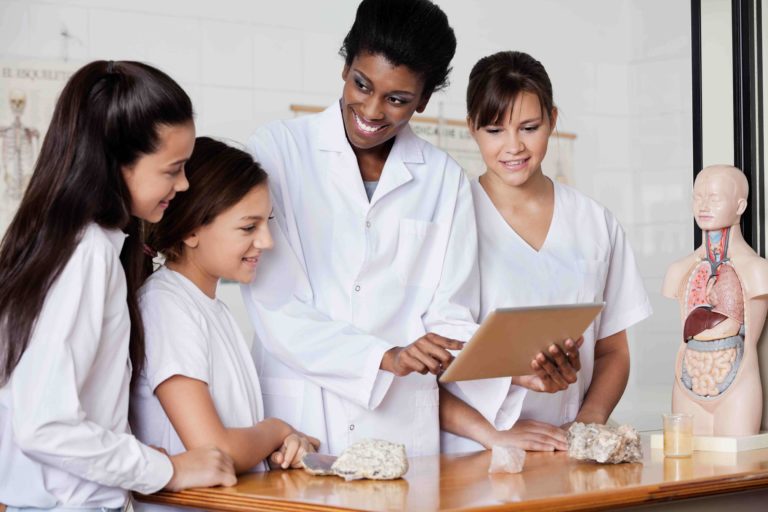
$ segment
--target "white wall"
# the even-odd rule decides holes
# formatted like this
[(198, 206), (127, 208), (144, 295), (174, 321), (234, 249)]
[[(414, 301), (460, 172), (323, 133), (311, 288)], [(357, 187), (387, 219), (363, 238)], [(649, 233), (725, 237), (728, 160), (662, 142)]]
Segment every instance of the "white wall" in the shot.
[[(690, 187), (692, 182), (690, 21), (689, 0), (485, 0), (437, 0), (456, 30), (458, 45), (450, 89), (434, 96), (426, 114), (436, 115), (441, 102), (446, 118), (464, 118), (464, 93), (470, 68), (479, 57), (503, 49), (520, 49), (530, 53), (545, 63), (553, 82), (561, 130), (576, 133), (575, 186), (608, 206), (622, 222), (634, 247), (656, 315), (630, 332), (633, 367), (629, 388), (614, 416), (620, 421), (631, 421), (640, 428), (659, 427), (658, 413), (668, 408), (679, 327), (676, 306), (658, 294), (666, 265), (691, 251)], [(290, 117), (289, 104), (327, 105), (340, 95), (342, 59), (336, 53), (354, 17), (357, 0), (282, 0), (268, 3), (243, 0), (218, 0), (214, 2), (85, 0), (0, 0), (0, 58), (70, 59), (80, 62), (96, 59), (132, 59), (149, 61), (170, 73), (190, 94), (196, 107), (198, 132), (243, 142), (258, 125), (274, 119)], [(221, 290), (229, 303), (242, 315), (237, 290), (232, 287)], [(62, 39), (62, 28), (72, 36)]]

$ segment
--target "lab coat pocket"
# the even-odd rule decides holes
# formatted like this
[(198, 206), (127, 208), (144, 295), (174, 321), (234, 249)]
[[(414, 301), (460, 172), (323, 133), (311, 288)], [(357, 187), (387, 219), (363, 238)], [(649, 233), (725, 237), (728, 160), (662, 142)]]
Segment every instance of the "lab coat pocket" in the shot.
[(414, 286), (431, 288), (437, 284), (442, 268), (442, 258), (435, 258), (434, 251), (438, 250), (437, 245), (439, 228), (436, 223), (411, 219), (401, 219), (399, 225), (398, 242), (394, 262), (394, 267), (401, 283), (406, 286)]
[(261, 377), (260, 380), (263, 397), (264, 411), (264, 417), (278, 417), (296, 428), (300, 425), (303, 407), (304, 386), (304, 382), (296, 379), (269, 377)]
[(579, 285), (578, 302), (583, 303), (601, 302), (603, 298), (607, 268), (607, 263), (601, 260), (589, 260), (586, 259), (577, 261), (577, 269), (580, 281)]

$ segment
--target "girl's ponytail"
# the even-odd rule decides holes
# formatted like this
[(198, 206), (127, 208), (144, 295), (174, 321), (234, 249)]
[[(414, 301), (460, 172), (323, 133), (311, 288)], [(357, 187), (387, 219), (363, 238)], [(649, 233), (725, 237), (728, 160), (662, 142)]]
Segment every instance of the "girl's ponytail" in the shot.
[(0, 386), (7, 381), (28, 345), (34, 323), (49, 289), (71, 256), (79, 241), (79, 236), (88, 223), (95, 222), (104, 227), (127, 230), (130, 235), (121, 255), (128, 283), (128, 304), (131, 320), (131, 354), (136, 371), (142, 367), (144, 356), (143, 331), (136, 302), (136, 292), (146, 276), (146, 259), (142, 251), (142, 223), (130, 215), (130, 198), (121, 170), (135, 163), (141, 155), (157, 150), (159, 125), (175, 125), (191, 122), (193, 115), (190, 99), (177, 83), (161, 71), (142, 63), (123, 61), (96, 61), (82, 67), (68, 81), (58, 100), (28, 187), (17, 212), (0, 244)]

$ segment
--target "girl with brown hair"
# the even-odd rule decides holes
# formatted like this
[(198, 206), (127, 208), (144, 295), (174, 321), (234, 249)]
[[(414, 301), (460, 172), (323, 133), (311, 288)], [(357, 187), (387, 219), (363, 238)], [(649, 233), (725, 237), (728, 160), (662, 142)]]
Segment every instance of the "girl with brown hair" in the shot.
[[(512, 386), (496, 417), (477, 415), (476, 422), (456, 422), (446, 410), (444, 426), (462, 429), (468, 438), (476, 430), (498, 428), (501, 420), (514, 436), (508, 439), (526, 449), (541, 450), (566, 449), (565, 430), (572, 421), (605, 423), (621, 397), (629, 376), (629, 354), (625, 329), (651, 315), (650, 305), (627, 237), (611, 211), (569, 186), (551, 180), (541, 171), (550, 136), (555, 129), (558, 113), (554, 104), (551, 82), (542, 64), (526, 53), (507, 51), (481, 58), (471, 70), (467, 94), (468, 125), (487, 167), (486, 173), (471, 182), (478, 228), (481, 306), (480, 319), (498, 307), (605, 302), (603, 311), (584, 334), (581, 348), (566, 344), (566, 351), (579, 351), (581, 367), (574, 384), (555, 393), (543, 393)], [(450, 437), (456, 451), (479, 446), (462, 438)]]
[[(319, 442), (294, 430), (290, 425), (276, 418), (264, 418), (261, 390), (249, 349), (231, 313), (223, 302), (216, 298), (216, 289), (221, 278), (248, 284), (253, 278), (262, 252), (271, 249), (273, 243), (268, 225), (272, 207), (265, 172), (247, 153), (210, 138), (197, 138), (194, 150), (185, 168), (191, 189), (174, 200), (163, 219), (149, 230), (148, 244), (165, 256), (165, 263), (149, 277), (139, 293), (141, 311), (146, 335), (147, 361), (133, 392), (131, 422), (138, 437), (148, 443), (162, 448), (172, 455), (212, 443), (232, 458), (237, 472), (264, 470), (264, 458), (281, 468), (298, 467), (303, 454), (318, 448)], [(151, 510), (157, 506), (140, 504), (138, 510)]]

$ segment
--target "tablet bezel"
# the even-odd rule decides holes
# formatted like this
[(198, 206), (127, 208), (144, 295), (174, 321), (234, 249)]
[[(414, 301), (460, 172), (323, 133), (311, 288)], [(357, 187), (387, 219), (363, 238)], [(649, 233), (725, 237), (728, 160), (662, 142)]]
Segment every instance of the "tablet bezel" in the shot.
[(582, 335), (604, 307), (604, 301), (595, 303), (567, 304), (510, 308), (498, 308), (488, 315), (475, 333), (440, 377), (440, 382), (450, 382), (532, 374), (530, 363), (539, 352), (546, 351), (550, 345), (554, 343), (561, 347), (564, 340), (570, 338), (575, 340)]

